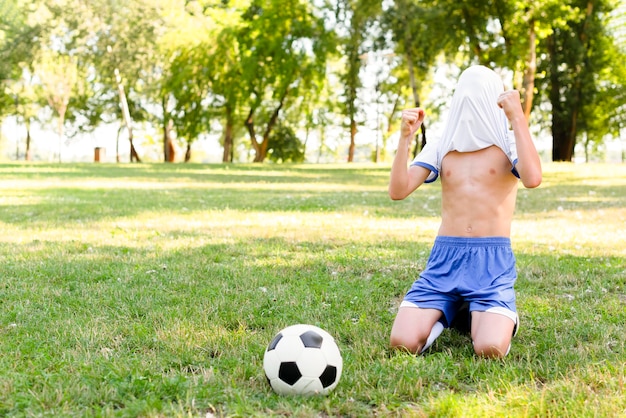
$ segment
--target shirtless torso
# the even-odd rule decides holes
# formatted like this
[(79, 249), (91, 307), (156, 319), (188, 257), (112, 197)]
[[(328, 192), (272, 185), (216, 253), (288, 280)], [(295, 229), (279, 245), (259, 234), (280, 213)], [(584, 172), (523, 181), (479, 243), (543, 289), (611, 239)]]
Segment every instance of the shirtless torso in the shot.
[(499, 148), (493, 146), (479, 151), (468, 153), (451, 152), (444, 157), (442, 164), (441, 178), (442, 186), (442, 220), (438, 235), (469, 237), (483, 237), (494, 236), (509, 237), (511, 224), (515, 205), (518, 180), (511, 172), (511, 163), (505, 155)]

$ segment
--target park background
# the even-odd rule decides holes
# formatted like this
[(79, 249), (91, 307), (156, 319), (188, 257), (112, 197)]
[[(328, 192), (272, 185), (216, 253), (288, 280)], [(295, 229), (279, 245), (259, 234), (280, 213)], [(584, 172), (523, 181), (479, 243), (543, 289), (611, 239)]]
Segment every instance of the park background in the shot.
[(31, 1), (5, 0), (0, 7), (1, 38), (0, 87), (1, 146), (3, 160), (60, 161), (99, 161), (286, 162), (389, 162), (394, 152), (399, 110), (417, 105), (426, 108), (428, 118), (416, 147), (439, 135), (455, 81), (462, 69), (471, 64), (483, 64), (495, 69), (508, 87), (520, 89), (523, 107), (544, 161), (625, 161), (626, 143), (624, 137), (626, 91), (626, 7), (622, 1), (536, 1), (531, 4), (511, 0), (475, 1), (279, 1), (165, 0), (95, 1), (61, 0)]
[[(502, 362), (475, 357), (469, 336), (446, 330), (424, 357), (388, 351), (388, 336), (399, 302), (427, 260), (440, 220), (441, 183), (430, 184), (402, 201), (392, 203), (386, 192), (390, 166), (381, 164), (165, 164), (0, 163), (0, 416), (108, 417), (323, 416), (384, 417), (623, 417), (626, 411), (626, 342), (626, 164), (545, 163), (542, 186), (535, 189), (520, 189), (511, 237), (517, 260), (517, 303), (521, 326), (510, 353)], [(334, 335), (345, 362), (339, 386), (327, 397), (285, 397), (273, 394), (264, 376), (262, 362), (265, 348), (281, 328), (298, 323), (312, 323)]]
[[(623, 417), (626, 413), (626, 240), (626, 166), (624, 162), (624, 2), (611, 1), (326, 1), (227, 1), (7, 0), (0, 2), (1, 61), (0, 268), (0, 416), (111, 417), (320, 416)], [(522, 326), (509, 356), (501, 362), (474, 357), (468, 336), (445, 331), (425, 357), (388, 352), (389, 330), (400, 299), (426, 262), (439, 223), (440, 183), (428, 185), (401, 202), (391, 202), (386, 193), (399, 109), (419, 103), (428, 111), (427, 138), (435, 137), (445, 119), (447, 101), (461, 68), (478, 63), (490, 65), (522, 93), (524, 107), (544, 162), (543, 185), (533, 190), (520, 189), (511, 237), (518, 264), (517, 296)], [(261, 369), (264, 350), (279, 328), (299, 322), (315, 323), (335, 336), (344, 357), (344, 373), (338, 386), (328, 397), (281, 397), (272, 392)], [(93, 164), (97, 147), (103, 150), (101, 164)], [(137, 153), (130, 157), (130, 134)]]

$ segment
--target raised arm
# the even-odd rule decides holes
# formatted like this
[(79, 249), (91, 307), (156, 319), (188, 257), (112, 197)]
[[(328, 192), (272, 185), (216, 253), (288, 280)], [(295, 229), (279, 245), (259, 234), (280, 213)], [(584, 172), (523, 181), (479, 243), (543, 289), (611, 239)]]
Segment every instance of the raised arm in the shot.
[(405, 198), (420, 186), (426, 179), (431, 171), (419, 166), (415, 166), (407, 167), (409, 156), (409, 151), (416, 133), (424, 119), (424, 113), (423, 109), (417, 108), (402, 110), (402, 117), (400, 138), (398, 144), (398, 148), (392, 165), (388, 190), (390, 198), (394, 200), (400, 200)]
[(527, 122), (522, 109), (518, 90), (507, 90), (498, 97), (497, 103), (504, 111), (511, 124), (515, 136), (518, 160), (516, 167), (518, 173), (523, 184), (526, 188), (534, 188), (539, 186), (542, 180), (542, 169), (540, 159), (530, 134)]

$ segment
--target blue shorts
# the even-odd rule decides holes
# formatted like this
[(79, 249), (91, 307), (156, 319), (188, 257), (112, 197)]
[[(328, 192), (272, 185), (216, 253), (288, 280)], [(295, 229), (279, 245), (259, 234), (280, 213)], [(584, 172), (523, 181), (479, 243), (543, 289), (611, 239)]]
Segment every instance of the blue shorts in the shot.
[(437, 236), (425, 269), (407, 293), (401, 306), (438, 309), (443, 313), (442, 321), (446, 327), (451, 323), (462, 302), (469, 302), (469, 311), (487, 311), (502, 314), (517, 322), (514, 285), (517, 277), (514, 258), (509, 237), (482, 237), (474, 238)]

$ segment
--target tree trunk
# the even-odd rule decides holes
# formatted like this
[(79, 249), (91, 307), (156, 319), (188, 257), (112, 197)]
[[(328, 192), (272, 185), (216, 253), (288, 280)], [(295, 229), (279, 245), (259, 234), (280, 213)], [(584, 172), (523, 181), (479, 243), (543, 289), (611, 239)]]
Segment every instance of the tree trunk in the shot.
[(307, 145), (309, 139), (310, 131), (310, 127), (309, 123), (307, 123), (305, 129), (305, 138), (303, 142), (303, 155), (305, 155), (306, 157)]
[(132, 123), (131, 119), (127, 100), (119, 71), (117, 68), (114, 71), (115, 76), (122, 110), (124, 125), (125, 124), (127, 129), (129, 138), (130, 146), (130, 162), (142, 162), (138, 155), (134, 146), (133, 141)]
[(173, 119), (171, 118), (167, 109), (167, 99), (165, 95), (162, 98), (163, 124), (163, 148), (164, 162), (174, 162), (175, 160), (176, 149), (175, 148), (172, 139), (171, 134), (173, 127)]
[(57, 131), (59, 138), (59, 149), (58, 162), (61, 163), (62, 161), (62, 143), (64, 132), (64, 118), (66, 110), (67, 109), (59, 109), (59, 113), (57, 123)]
[(320, 134), (319, 132), (320, 142), (317, 158), (317, 162), (318, 164), (321, 160), (325, 143), (326, 136), (325, 135), (325, 127), (323, 124), (320, 128)]
[(254, 116), (255, 107), (252, 107), (249, 113), (245, 123), (247, 129), (250, 136), (252, 146), (255, 152), (255, 157), (254, 162), (260, 162), (258, 159), (261, 153), (260, 146), (257, 140), (256, 136), (256, 132), (253, 118)]
[(164, 139), (164, 161), (170, 163), (175, 161), (175, 156), (176, 152), (171, 136), (171, 131), (173, 128), (173, 120), (169, 117), (165, 122), (163, 127)]
[(232, 162), (233, 132), (233, 127), (231, 123), (227, 122), (225, 129), (223, 156), (222, 162), (226, 163), (228, 162)]
[[(421, 101), (419, 95), (412, 53), (411, 55), (412, 45), (410, 33), (407, 29), (405, 33), (404, 45), (406, 61), (408, 66), (409, 78), (415, 107), (421, 107)], [(414, 158), (418, 154), (419, 150), (424, 148), (426, 144), (426, 126), (424, 122), (420, 125), (420, 130), (422, 137), (421, 146), (417, 136), (413, 154)], [(409, 26), (404, 18), (404, 25), (406, 29)]]
[(119, 139), (121, 132), (123, 128), (123, 125), (121, 125), (118, 129), (116, 139), (116, 161), (118, 164), (121, 160), (120, 158), (119, 147)]
[(31, 138), (30, 126), (30, 122), (27, 118), (26, 122), (26, 140), (25, 157), (25, 161), (31, 161), (32, 159)]
[(354, 161), (355, 147), (355, 139), (357, 131), (357, 125), (355, 120), (351, 115), (350, 124), (350, 144), (348, 152), (348, 157), (347, 162), (351, 163)]
[(270, 134), (277, 122), (281, 110), (289, 92), (289, 87), (286, 87), (281, 96), (278, 105), (272, 114), (267, 124), (263, 137), (262, 142), (258, 143), (255, 132), (253, 114), (255, 109), (251, 109), (249, 116), (246, 121), (246, 125), (248, 128), (253, 146), (255, 150), (255, 157), (253, 162), (263, 162), (267, 155)]
[[(588, 39), (588, 24), (593, 12), (593, 4), (590, 0), (587, 4), (585, 20), (577, 35), (582, 47), (582, 52), (572, 65), (568, 66), (571, 75), (570, 79), (573, 80), (569, 86), (563, 86), (559, 78), (563, 76), (559, 71), (559, 64), (563, 60), (559, 59), (557, 42), (560, 42), (559, 36), (570, 36), (570, 32), (566, 33), (559, 33), (555, 31), (547, 40), (548, 51), (550, 56), (550, 80), (551, 84), (550, 99), (552, 106), (552, 132), (553, 140), (552, 161), (572, 161), (576, 144), (578, 120), (582, 105), (582, 87), (584, 72), (588, 64), (587, 59), (587, 52), (590, 47)], [(561, 100), (561, 91), (567, 87), (568, 100)], [(576, 30), (573, 25), (571, 30)]]
[(130, 153), (130, 162), (141, 162), (141, 160), (134, 146), (133, 141), (132, 133), (132, 129), (130, 130), (129, 131)]
[(567, 127), (563, 126), (569, 121), (561, 121), (555, 120), (553, 114), (552, 128), (553, 144), (552, 157), (552, 161), (561, 161), (572, 162), (574, 151), (574, 142), (569, 134)]
[[(357, 113), (356, 106), (357, 94), (357, 90), (360, 84), (359, 78), (358, 76), (361, 65), (361, 58), (358, 54), (358, 43), (361, 39), (358, 34), (358, 32), (355, 28), (355, 36), (352, 40), (350, 49), (348, 55), (349, 64), (346, 82), (346, 108), (347, 112), (346, 116), (350, 119), (350, 143), (348, 151), (347, 162), (351, 164), (354, 160), (354, 157), (356, 146), (355, 138), (358, 130), (357, 127), (357, 123), (355, 118)], [(352, 24), (355, 24), (354, 19), (352, 19)]]
[(529, 121), (533, 103), (535, 79), (537, 63), (536, 58), (536, 40), (535, 23), (532, 18), (529, 22), (529, 53), (526, 67), (524, 72), (521, 93), (522, 108), (527, 121)]
[(582, 83), (583, 73), (588, 65), (587, 52), (589, 50), (588, 33), (589, 20), (593, 12), (593, 2), (588, 0), (586, 11), (586, 15), (584, 23), (578, 36), (583, 47), (582, 59), (580, 63), (575, 66), (576, 74), (573, 89), (573, 99), (571, 105), (571, 113), (568, 138), (571, 145), (571, 152), (570, 161), (574, 154), (574, 148), (576, 143), (578, 119), (582, 106)]
[(387, 129), (383, 136), (382, 148), (382, 152), (381, 156), (383, 161), (386, 161), (387, 151), (386, 153), (387, 147), (387, 143), (390, 137), (393, 133), (393, 121), (398, 110), (400, 98), (401, 97), (398, 93), (395, 98), (392, 110), (387, 117)]
[[(408, 39), (405, 41), (406, 57), (408, 66), (410, 81), (415, 107), (421, 107), (421, 101), (419, 96), (416, 77), (413, 63), (412, 56), (409, 52), (410, 48), (410, 42)], [(426, 137), (426, 127), (425, 123), (421, 123), (420, 130), (422, 137), (421, 144), (417, 137), (413, 153), (414, 157), (418, 154), (419, 150), (424, 148), (427, 142)]]
[(552, 107), (552, 119), (551, 123), (552, 141), (552, 161), (571, 161), (573, 152), (573, 145), (569, 141), (569, 119), (565, 110), (564, 105), (561, 101), (561, 83), (559, 75), (558, 62), (556, 52), (557, 34), (553, 34), (548, 37), (547, 41), (548, 51), (550, 55), (550, 89), (549, 96)]
[(231, 106), (226, 106), (226, 123), (224, 137), (223, 155), (222, 162), (226, 163), (229, 162), (233, 162), (233, 154), (232, 150), (234, 145), (233, 142), (233, 135), (234, 127), (233, 112)]

